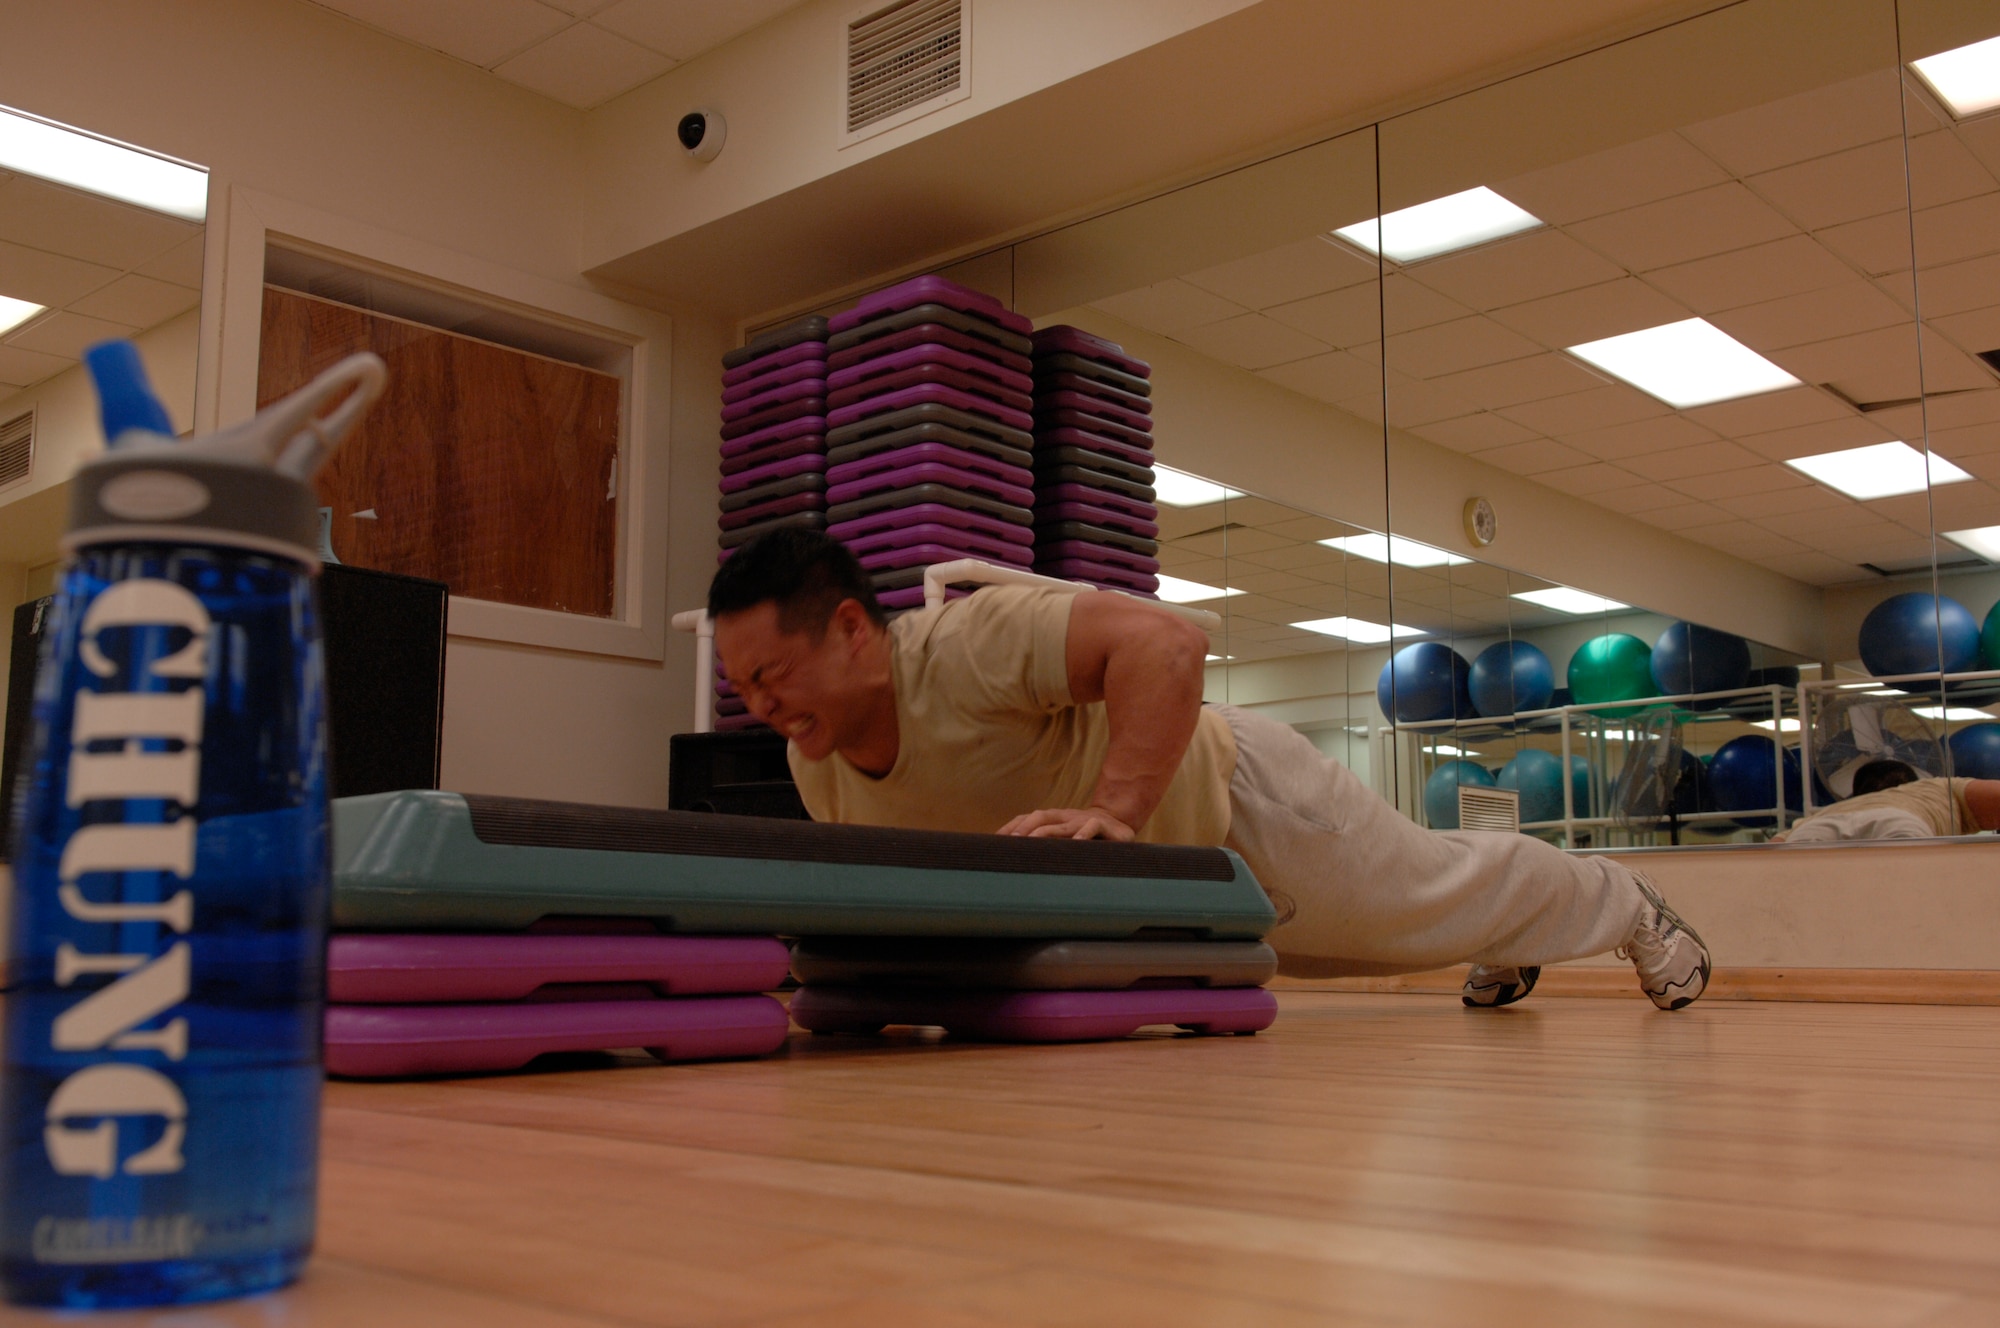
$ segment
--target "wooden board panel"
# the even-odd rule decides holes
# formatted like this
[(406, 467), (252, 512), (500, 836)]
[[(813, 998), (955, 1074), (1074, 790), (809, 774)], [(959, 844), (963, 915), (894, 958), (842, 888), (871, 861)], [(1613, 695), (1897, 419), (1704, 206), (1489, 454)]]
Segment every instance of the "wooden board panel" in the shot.
[(619, 448), (621, 384), (617, 377), (277, 287), (265, 288), (258, 393), (260, 406), (284, 395), (348, 354), (371, 349), (390, 366), (386, 395), (316, 480), (322, 503), (333, 508), (332, 544), (345, 563), (445, 581), (454, 595), (599, 617), (613, 613), (617, 527), (613, 484)]

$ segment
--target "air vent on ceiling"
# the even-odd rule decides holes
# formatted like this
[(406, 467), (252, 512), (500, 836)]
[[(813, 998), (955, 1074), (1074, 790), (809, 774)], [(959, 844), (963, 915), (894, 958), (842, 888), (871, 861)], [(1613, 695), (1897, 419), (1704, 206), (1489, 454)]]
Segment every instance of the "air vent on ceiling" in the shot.
[(27, 479), (32, 471), (35, 415), (33, 409), (25, 413), (0, 423), (0, 489)]
[(847, 34), (847, 90), (845, 135), (849, 140), (905, 122), (967, 94), (966, 0), (900, 0), (850, 21)]

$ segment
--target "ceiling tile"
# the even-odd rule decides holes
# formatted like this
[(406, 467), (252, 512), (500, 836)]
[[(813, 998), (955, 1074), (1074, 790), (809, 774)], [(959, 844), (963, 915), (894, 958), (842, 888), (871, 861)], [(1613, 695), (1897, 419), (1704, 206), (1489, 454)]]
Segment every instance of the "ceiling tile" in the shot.
[(1546, 222), (1562, 224), (1627, 208), (1724, 182), (1729, 174), (1677, 135), (1669, 133), (1590, 155), (1503, 182), (1496, 190)]
[(1846, 283), (1712, 315), (1712, 323), (1761, 353), (1858, 332), (1903, 325), (1908, 335), (1914, 340), (1914, 328), (1910, 316), (1872, 283), (1855, 280)]
[(72, 360), (78, 359), (85, 348), (102, 340), (129, 337), (136, 331), (136, 327), (66, 312), (58, 312), (36, 320), (6, 337), (7, 346)]
[(1869, 274), (1879, 276), (1907, 271), (1911, 265), (1910, 233), (1908, 220), (1903, 214), (1891, 213), (1829, 228), (1815, 234), (1817, 239), (1840, 256)]
[(1822, 511), (1853, 506), (1851, 500), (1823, 486), (1808, 482), (1799, 486), (1718, 496), (1713, 499), (1716, 505), (1739, 516), (1760, 520), (1765, 517), (1808, 511)]
[(1553, 350), (1686, 319), (1690, 311), (1636, 278), (1626, 277), (1494, 311), (1492, 316)]
[(1671, 412), (1662, 403), (1628, 386), (1615, 384), (1598, 387), (1591, 390), (1505, 408), (1500, 413), (1540, 433), (1560, 437), (1590, 429), (1666, 415)]
[[(598, 12), (592, 22), (681, 62), (718, 45), (798, 5), (802, 0), (678, 0), (621, 0)], [(568, 0), (549, 0), (567, 6)]]
[(1378, 267), (1351, 248), (1320, 237), (1311, 237), (1258, 254), (1188, 274), (1184, 280), (1249, 309), (1262, 310), (1351, 286), (1365, 285), (1372, 291)]
[(1484, 316), (1474, 316), (1390, 337), (1387, 352), (1388, 364), (1401, 372), (1428, 379), (1476, 367), (1516, 359), (1539, 352), (1544, 348)]
[(1896, 435), (1877, 422), (1856, 414), (1848, 413), (1838, 418), (1801, 426), (1738, 436), (1738, 441), (1745, 447), (1769, 459), (1780, 461), (1895, 440)]
[(1668, 486), (1694, 499), (1722, 504), (1723, 500), (1740, 496), (1809, 488), (1813, 486), (1813, 482), (1795, 470), (1781, 465), (1764, 464), (1760, 466), (1702, 474), (1693, 474), (1665, 480)]
[(1976, 158), (1955, 134), (1940, 133), (1914, 138), (1909, 148), (1910, 189), (1915, 208), (1928, 209), (1990, 191), (2000, 186), (1994, 171)]
[(151, 328), (200, 304), (200, 291), (135, 275), (128, 275), (68, 306), (77, 313), (143, 329)]
[(1744, 469), (1761, 464), (1765, 459), (1733, 442), (1724, 440), (1661, 452), (1647, 453), (1625, 458), (1619, 464), (1648, 479), (1666, 481), (1689, 476)]
[(52, 307), (61, 307), (118, 277), (118, 270), (18, 245), (0, 241), (0, 294)]
[(76, 359), (44, 354), (6, 344), (0, 344), (0, 383), (15, 388), (28, 386), (46, 379), (76, 363)]
[(320, 4), (390, 34), (487, 68), (565, 28), (573, 19), (559, 9), (531, 0), (314, 0)]
[(1568, 354), (1546, 353), (1444, 376), (1433, 380), (1490, 409), (1495, 409), (1585, 391), (1605, 384), (1606, 380)]
[(1941, 317), (1927, 317), (1927, 326), (1947, 336), (1962, 349), (1976, 353), (2000, 349), (2000, 304), (1976, 311)]
[(1852, 281), (1855, 272), (1810, 236), (1795, 235), (1748, 248), (1651, 271), (1646, 280), (1701, 313), (1710, 313)]
[(1796, 233), (1796, 227), (1742, 185), (1733, 182), (1577, 223), (1569, 228), (1575, 236), (1638, 273), (1755, 245)]
[(204, 259), (205, 236), (199, 232), (158, 257), (135, 269), (140, 275), (195, 289), (201, 288)]
[(1334, 352), (1301, 359), (1259, 372), (1260, 376), (1289, 389), (1328, 403), (1340, 401), (1372, 389), (1379, 394), (1381, 390), (1381, 370), (1379, 366), (1344, 352)]
[(1566, 442), (1598, 458), (1613, 460), (1684, 448), (1717, 441), (1713, 431), (1679, 415), (1667, 414), (1628, 423), (1564, 433), (1560, 436)]
[(1597, 492), (1590, 495), (1593, 503), (1621, 513), (1632, 514), (1686, 504), (1685, 496), (1662, 485), (1647, 483), (1632, 483), (1640, 477), (1628, 473), (1628, 487)]
[(1388, 420), (1397, 428), (1412, 428), (1472, 415), (1477, 407), (1449, 389), (1433, 383), (1408, 380), (1399, 374), (1391, 377), (1388, 387)]
[(576, 17), (587, 17), (603, 9), (616, 0), (541, 0), (542, 3), (550, 5)]
[(1744, 183), (1808, 231), (1885, 213), (1903, 211), (1908, 204), (1903, 146), (1900, 138), (1893, 138), (1749, 177)]
[(1708, 503), (1683, 503), (1651, 509), (1633, 514), (1638, 520), (1670, 531), (1711, 524), (1728, 519), (1728, 514)]
[(1747, 176), (1900, 135), (1902, 120), (1898, 100), (1898, 81), (1892, 53), (1890, 67), (1688, 127), (1681, 132), (1739, 176)]
[[(1916, 341), (1907, 327), (1891, 327), (1772, 352), (1770, 357), (1804, 380), (1830, 385), (1852, 401), (1863, 403), (1891, 401), (1920, 395)], [(1922, 383), (1930, 392), (1987, 388), (1993, 384), (1992, 373), (1933, 331), (1923, 336)]]
[(1971, 120), (1955, 124), (1951, 132), (1989, 169), (2000, 175), (2000, 119), (1990, 116), (1982, 116)]
[(20, 175), (0, 183), (0, 239), (123, 271), (155, 259), (203, 229), (196, 224)]
[(1535, 475), (1537, 482), (1575, 495), (1584, 496), (1630, 487), (1633, 479), (1632, 473), (1617, 466), (1599, 462), (1570, 468), (1546, 471)]
[(1410, 277), (1474, 309), (1489, 310), (1607, 281), (1623, 275), (1622, 269), (1560, 230), (1552, 227), (1426, 262), (1411, 270)]
[(1919, 275), (1918, 287), (1926, 319), (1934, 319), (1941, 316), (2000, 306), (2000, 253), (1957, 263), (1926, 268)]
[(1588, 455), (1550, 439), (1542, 438), (1475, 453), (1475, 459), (1520, 474), (1529, 475), (1587, 465), (1594, 460)]
[(664, 73), (675, 63), (673, 59), (588, 23), (578, 23), (494, 67), (497, 76), (578, 109), (589, 110)]
[(2000, 252), (2000, 190), (1917, 212), (1914, 217), (1915, 251), (1919, 268), (1957, 262), (1968, 258)]
[(1814, 585), (1829, 586), (1853, 581), (1863, 575), (1870, 575), (1849, 562), (1815, 551), (1809, 551), (1801, 554), (1776, 556), (1764, 561), (1764, 565), (1788, 577)]
[(1532, 430), (1498, 415), (1487, 412), (1479, 412), (1416, 427), (1410, 431), (1428, 440), (1461, 452), (1471, 452), (1525, 441), (1536, 436)]
[(1390, 335), (1430, 326), (1467, 316), (1474, 311), (1403, 273), (1390, 273), (1383, 283), (1383, 324)]
[(1950, 394), (1935, 394), (1927, 401), (1924, 414), (1928, 427), (1934, 431), (1992, 422), (2000, 419), (2000, 388), (1989, 387), (1984, 389)]
[(1955, 428), (1933, 428), (1929, 434), (1929, 445), (1936, 453), (1955, 460), (2000, 453), (2000, 423), (1988, 423)]
[(1148, 330), (1170, 336), (1189, 328), (1248, 312), (1243, 307), (1178, 279), (1169, 280), (1095, 301), (1092, 307)]
[(1822, 390), (1808, 385), (1690, 409), (1684, 415), (1725, 435), (1742, 435), (1854, 416), (1853, 409)]
[(1349, 287), (1267, 308), (1266, 315), (1288, 326), (1333, 346), (1348, 347), (1379, 339), (1383, 314), (1373, 284)]
[(1184, 330), (1174, 338), (1203, 353), (1247, 369), (1258, 370), (1328, 352), (1330, 348), (1325, 342), (1308, 336), (1263, 314), (1250, 313)]

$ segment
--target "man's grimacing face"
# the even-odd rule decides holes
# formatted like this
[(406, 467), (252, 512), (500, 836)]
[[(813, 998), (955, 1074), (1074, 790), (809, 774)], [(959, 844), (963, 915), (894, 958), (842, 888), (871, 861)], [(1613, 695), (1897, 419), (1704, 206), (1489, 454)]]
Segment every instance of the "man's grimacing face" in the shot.
[(732, 683), (754, 715), (791, 740), (806, 758), (821, 761), (852, 737), (866, 705), (855, 666), (866, 633), (874, 629), (857, 602), (844, 600), (821, 633), (782, 631), (776, 604), (768, 602), (722, 616), (715, 621), (715, 648)]

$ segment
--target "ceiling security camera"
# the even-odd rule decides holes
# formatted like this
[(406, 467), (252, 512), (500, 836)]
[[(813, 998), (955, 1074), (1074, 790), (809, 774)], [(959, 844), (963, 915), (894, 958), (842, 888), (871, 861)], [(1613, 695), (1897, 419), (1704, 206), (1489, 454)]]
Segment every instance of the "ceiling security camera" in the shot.
[(726, 124), (720, 112), (712, 109), (700, 108), (685, 114), (678, 123), (677, 134), (680, 143), (697, 162), (708, 162), (717, 157), (723, 148), (726, 136)]

